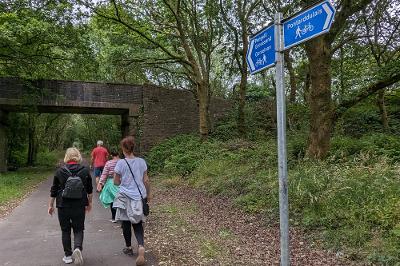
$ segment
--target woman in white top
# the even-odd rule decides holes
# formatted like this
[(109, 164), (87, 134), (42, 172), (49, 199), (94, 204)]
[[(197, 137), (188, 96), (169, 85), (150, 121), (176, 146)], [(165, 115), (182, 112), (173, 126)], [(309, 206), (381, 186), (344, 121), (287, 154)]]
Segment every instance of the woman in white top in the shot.
[(123, 139), (120, 144), (125, 157), (125, 159), (117, 161), (114, 171), (114, 184), (119, 186), (119, 192), (114, 201), (113, 207), (117, 209), (116, 216), (116, 221), (122, 221), (123, 235), (127, 246), (122, 250), (126, 254), (133, 255), (131, 240), (131, 226), (133, 227), (135, 236), (138, 243), (138, 256), (136, 260), (136, 265), (144, 265), (145, 261), (144, 236), (143, 223), (145, 220), (145, 216), (143, 212), (142, 198), (146, 198), (150, 202), (150, 184), (147, 172), (147, 165), (144, 159), (134, 156), (134, 138), (130, 136)]

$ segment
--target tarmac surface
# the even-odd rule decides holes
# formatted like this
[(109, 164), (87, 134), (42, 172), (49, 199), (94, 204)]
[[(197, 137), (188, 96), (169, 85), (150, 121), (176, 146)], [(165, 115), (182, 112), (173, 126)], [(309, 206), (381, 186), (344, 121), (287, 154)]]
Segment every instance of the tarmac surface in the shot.
[[(7, 216), (0, 220), (0, 265), (15, 266), (50, 266), (67, 265), (62, 260), (64, 254), (61, 239), (61, 232), (56, 212), (53, 216), (47, 214), (49, 194), (53, 176), (39, 185), (38, 188)], [(111, 216), (110, 209), (105, 209), (98, 200), (99, 193), (94, 192), (93, 199), (93, 210), (86, 216), (83, 247), (84, 266), (114, 265), (113, 266), (135, 265), (136, 256), (129, 256), (122, 253), (124, 242), (122, 231), (119, 224), (110, 222)], [(146, 251), (146, 265), (158, 265), (156, 259), (151, 253)], [(136, 243), (133, 232), (132, 233), (132, 244)]]

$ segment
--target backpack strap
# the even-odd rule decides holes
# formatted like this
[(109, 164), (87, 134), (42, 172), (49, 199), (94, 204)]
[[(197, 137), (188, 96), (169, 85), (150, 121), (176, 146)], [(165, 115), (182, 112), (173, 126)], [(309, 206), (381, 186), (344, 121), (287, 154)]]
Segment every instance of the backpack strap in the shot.
[(63, 168), (64, 169), (67, 171), (70, 176), (73, 176), (72, 172), (70, 171), (66, 165), (64, 165)]

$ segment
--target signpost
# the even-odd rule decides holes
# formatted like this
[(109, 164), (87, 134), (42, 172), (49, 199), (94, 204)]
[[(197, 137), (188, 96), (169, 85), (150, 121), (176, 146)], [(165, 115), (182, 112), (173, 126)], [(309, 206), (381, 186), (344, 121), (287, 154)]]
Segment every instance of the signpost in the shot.
[(258, 33), (249, 40), (249, 48), (246, 56), (248, 65), (250, 69), (250, 73), (254, 74), (275, 64), (275, 46), (274, 39), (275, 41), (274, 30), (274, 25), (270, 25)]
[(247, 61), (250, 69), (250, 73), (254, 74), (262, 70), (272, 66), (276, 63), (276, 89), (277, 111), (278, 159), (279, 191), (280, 221), (280, 238), (281, 260), (281, 266), (289, 266), (289, 229), (288, 206), (287, 154), (286, 149), (286, 102), (284, 82), (284, 60), (283, 51), (329, 31), (335, 14), (335, 9), (328, 0), (326, 0), (307, 9), (300, 12), (292, 17), (282, 20), (282, 13), (276, 13), (274, 25), (269, 26), (258, 33), (249, 40), (249, 47), (247, 55)]
[(289, 242), (288, 193), (287, 165), (286, 136), (286, 102), (284, 82), (284, 65), (282, 23), (281, 25), (282, 17), (282, 13), (275, 13), (276, 41), (275, 45), (277, 58), (276, 67), (276, 93), (277, 115), (278, 159), (279, 192), (280, 225), (280, 239), (281, 261), (281, 266), (289, 266)]
[(288, 19), (283, 22), (284, 48), (285, 50), (308, 40), (329, 31), (332, 23), (335, 12), (334, 8), (329, 1), (324, 1), (311, 7)]

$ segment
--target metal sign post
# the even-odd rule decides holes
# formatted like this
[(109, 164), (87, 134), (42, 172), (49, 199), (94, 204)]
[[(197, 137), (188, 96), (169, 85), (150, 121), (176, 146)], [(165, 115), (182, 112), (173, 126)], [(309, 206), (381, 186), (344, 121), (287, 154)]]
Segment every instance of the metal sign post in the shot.
[(286, 101), (284, 81), (284, 65), (283, 46), (282, 17), (282, 13), (275, 13), (275, 34), (276, 66), (276, 90), (277, 112), (278, 160), (279, 190), (280, 223), (280, 238), (281, 260), (281, 266), (289, 266), (289, 223), (288, 219), (289, 215), (288, 206), (288, 188), (286, 142)]
[(249, 40), (249, 47), (247, 55), (247, 60), (251, 75), (276, 64), (275, 74), (276, 82), (277, 120), (278, 166), (279, 186), (280, 227), (280, 238), (281, 266), (289, 266), (289, 218), (288, 195), (288, 181), (286, 141), (286, 99), (284, 81), (284, 58), (283, 51), (329, 31), (336, 11), (329, 0), (325, 0), (284, 20), (281, 12), (275, 14), (274, 25), (269, 26), (259, 32)]

